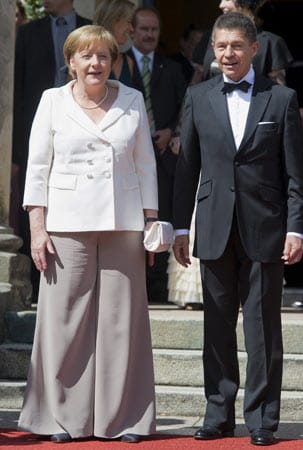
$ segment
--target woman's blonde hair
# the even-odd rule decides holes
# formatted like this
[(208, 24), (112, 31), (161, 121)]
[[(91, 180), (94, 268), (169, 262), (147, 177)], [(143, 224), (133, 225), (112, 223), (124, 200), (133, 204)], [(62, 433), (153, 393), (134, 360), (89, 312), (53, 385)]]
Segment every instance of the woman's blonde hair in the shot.
[(76, 29), (69, 34), (64, 44), (63, 51), (66, 64), (69, 70), (70, 75), (74, 78), (75, 74), (70, 65), (70, 60), (76, 52), (81, 51), (85, 49), (90, 47), (94, 42), (98, 41), (107, 45), (110, 53), (111, 59), (111, 67), (117, 59), (119, 53), (119, 49), (115, 39), (113, 35), (109, 31), (103, 27), (98, 25), (86, 25)]
[(129, 17), (131, 18), (133, 14), (135, 9), (135, 5), (129, 0), (101, 0), (98, 5), (96, 9), (93, 21), (96, 24), (104, 26), (107, 29), (112, 32), (114, 24), (121, 20)]

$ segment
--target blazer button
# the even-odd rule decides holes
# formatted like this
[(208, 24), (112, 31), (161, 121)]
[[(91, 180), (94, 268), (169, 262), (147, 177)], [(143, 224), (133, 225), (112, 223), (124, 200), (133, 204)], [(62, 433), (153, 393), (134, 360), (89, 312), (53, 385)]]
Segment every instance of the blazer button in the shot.
[(233, 186), (231, 186), (230, 189), (231, 192), (235, 192), (235, 187)]
[(235, 161), (235, 166), (240, 166), (240, 162), (239, 161)]

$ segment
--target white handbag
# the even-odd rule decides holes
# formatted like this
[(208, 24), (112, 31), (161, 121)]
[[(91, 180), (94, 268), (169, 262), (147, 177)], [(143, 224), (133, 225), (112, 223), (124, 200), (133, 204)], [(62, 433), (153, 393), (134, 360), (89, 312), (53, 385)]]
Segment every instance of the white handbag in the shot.
[(174, 241), (174, 231), (173, 227), (170, 222), (158, 221), (154, 221), (150, 229), (144, 232), (144, 238), (143, 242), (145, 249), (151, 252), (157, 253), (167, 251)]

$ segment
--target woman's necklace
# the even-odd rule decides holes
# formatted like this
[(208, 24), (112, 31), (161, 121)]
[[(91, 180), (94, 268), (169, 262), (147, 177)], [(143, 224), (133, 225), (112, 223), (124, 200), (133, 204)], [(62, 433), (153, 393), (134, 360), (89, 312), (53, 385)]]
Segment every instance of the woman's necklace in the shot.
[(95, 109), (102, 105), (105, 101), (107, 98), (109, 91), (108, 87), (106, 85), (105, 87), (105, 91), (106, 89), (105, 95), (97, 102), (95, 106), (90, 106), (90, 107), (82, 105), (83, 104), (79, 103), (77, 99), (75, 98), (76, 103), (82, 108), (85, 109), (92, 110), (90, 109)]

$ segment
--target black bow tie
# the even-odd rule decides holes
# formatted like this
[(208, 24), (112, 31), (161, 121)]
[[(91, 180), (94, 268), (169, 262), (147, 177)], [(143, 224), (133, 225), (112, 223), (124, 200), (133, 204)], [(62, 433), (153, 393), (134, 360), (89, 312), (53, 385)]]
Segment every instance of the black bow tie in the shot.
[(235, 90), (240, 90), (244, 92), (248, 92), (249, 88), (251, 87), (251, 83), (248, 82), (244, 80), (242, 82), (238, 83), (234, 83), (224, 82), (224, 86), (222, 89), (223, 94), (230, 93)]

